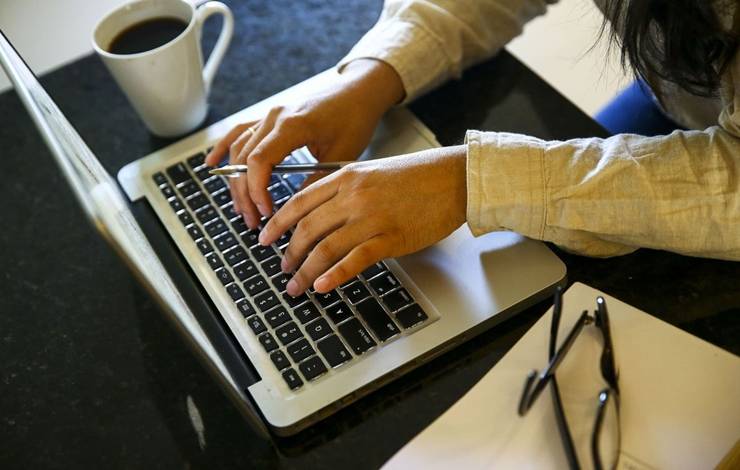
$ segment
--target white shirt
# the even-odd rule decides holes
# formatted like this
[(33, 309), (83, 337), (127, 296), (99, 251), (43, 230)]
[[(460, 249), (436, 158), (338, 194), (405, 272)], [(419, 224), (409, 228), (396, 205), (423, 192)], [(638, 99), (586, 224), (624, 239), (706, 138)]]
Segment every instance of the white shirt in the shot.
[[(664, 109), (678, 122), (690, 129), (659, 137), (617, 135), (606, 139), (586, 138), (563, 141), (547, 141), (523, 135), (471, 130), (467, 132), (467, 222), (476, 236), (493, 230), (511, 230), (533, 238), (551, 241), (568, 250), (592, 256), (610, 256), (628, 253), (640, 247), (662, 249), (689, 255), (740, 260), (740, 52), (733, 59), (723, 77), (718, 99), (696, 98), (666, 84), (661, 85)], [(545, 12), (550, 0), (387, 0), (379, 21), (338, 65), (342, 66), (360, 57), (385, 61), (399, 73), (405, 89), (407, 102), (460, 73), (468, 66), (491, 57), (520, 32), (527, 21)]]

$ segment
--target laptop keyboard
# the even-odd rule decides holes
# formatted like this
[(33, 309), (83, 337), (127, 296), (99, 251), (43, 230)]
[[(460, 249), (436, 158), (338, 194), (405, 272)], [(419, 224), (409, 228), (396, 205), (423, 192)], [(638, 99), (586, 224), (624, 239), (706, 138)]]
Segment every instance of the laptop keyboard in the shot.
[[(397, 337), (405, 330), (417, 327), (429, 318), (383, 262), (377, 263), (335, 290), (321, 295), (312, 290), (294, 298), (284, 292), (290, 276), (280, 270), (281, 258), (290, 240), (291, 232), (287, 233), (271, 246), (261, 246), (258, 242), (259, 230), (249, 230), (242, 217), (234, 212), (229, 190), (223, 177), (211, 175), (204, 164), (205, 154), (200, 153), (153, 175), (154, 181), (252, 331), (291, 390), (295, 390), (325, 374), (331, 369), (350, 363), (369, 351)], [(284, 176), (272, 175), (269, 190), (278, 209), (300, 188), (304, 176), (293, 174)], [(285, 163), (298, 163), (294, 156), (289, 156)]]

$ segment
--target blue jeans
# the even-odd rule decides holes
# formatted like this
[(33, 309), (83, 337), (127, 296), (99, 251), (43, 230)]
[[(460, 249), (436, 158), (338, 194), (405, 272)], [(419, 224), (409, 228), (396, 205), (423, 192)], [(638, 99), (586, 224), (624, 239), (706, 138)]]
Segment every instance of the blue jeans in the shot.
[(681, 127), (665, 115), (655, 103), (649, 88), (642, 80), (636, 80), (596, 114), (595, 120), (612, 134), (628, 133), (649, 136), (666, 135)]

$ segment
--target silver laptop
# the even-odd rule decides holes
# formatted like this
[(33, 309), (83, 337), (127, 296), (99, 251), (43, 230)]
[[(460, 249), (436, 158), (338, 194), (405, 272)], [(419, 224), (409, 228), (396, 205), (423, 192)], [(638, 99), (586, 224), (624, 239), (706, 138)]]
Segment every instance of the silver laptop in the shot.
[[(309, 293), (294, 299), (283, 293), (288, 276), (280, 271), (280, 260), (290, 238), (288, 234), (269, 247), (259, 246), (256, 236), (233, 211), (225, 180), (209, 174), (203, 163), (205, 152), (235, 124), (259, 118), (274, 104), (288, 102), (321, 86), (335, 70), (329, 70), (122, 168), (118, 175), (118, 183), (105, 171), (4, 36), (0, 34), (0, 61), (89, 219), (125, 260), (248, 421), (261, 431), (284, 435), (293, 434), (457, 344), (506, 319), (547, 296), (565, 281), (565, 266), (545, 245), (505, 231), (474, 238), (465, 225), (436, 245), (404, 258), (383, 260), (330, 294)], [(401, 154), (439, 146), (433, 134), (409, 112), (401, 108), (387, 114), (363, 158)], [(269, 188), (278, 208), (300, 188), (301, 177), (274, 175)], [(285, 157), (288, 162), (308, 162), (314, 159), (304, 148)]]

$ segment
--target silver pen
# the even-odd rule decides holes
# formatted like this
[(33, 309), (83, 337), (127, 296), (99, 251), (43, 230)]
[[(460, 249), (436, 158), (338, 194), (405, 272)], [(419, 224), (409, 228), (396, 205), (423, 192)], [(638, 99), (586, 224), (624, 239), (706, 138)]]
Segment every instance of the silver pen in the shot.
[[(343, 162), (317, 163), (283, 164), (273, 166), (272, 173), (286, 174), (291, 173), (302, 173), (307, 174), (321, 172), (331, 172), (336, 171), (353, 162), (351, 161), (341, 161)], [(247, 165), (226, 165), (222, 167), (211, 169), (209, 174), (220, 175), (228, 177), (237, 177), (248, 171)]]

